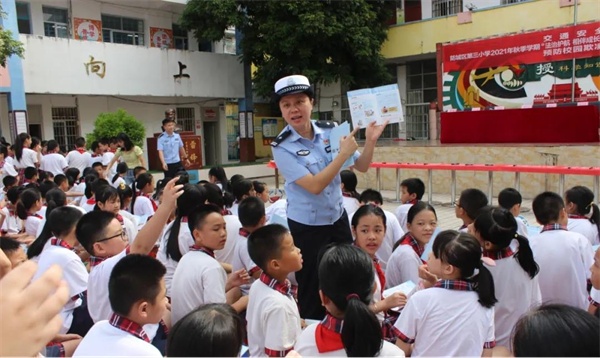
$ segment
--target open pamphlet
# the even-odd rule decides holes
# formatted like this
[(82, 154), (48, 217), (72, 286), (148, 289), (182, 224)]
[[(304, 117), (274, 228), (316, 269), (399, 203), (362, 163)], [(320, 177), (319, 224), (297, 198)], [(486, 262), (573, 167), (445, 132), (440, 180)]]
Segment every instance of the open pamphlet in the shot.
[[(394, 287), (389, 288), (383, 291), (382, 295), (384, 299), (393, 294), (397, 292), (399, 292), (404, 294), (408, 297), (407, 298), (411, 296), (417, 290), (417, 286), (414, 282), (409, 280), (401, 284)], [(401, 310), (398, 307), (391, 309), (397, 311)]]
[(354, 127), (366, 128), (371, 122), (375, 121), (377, 125), (381, 125), (387, 120), (391, 123), (397, 123), (404, 122), (403, 110), (397, 84), (393, 84), (372, 88), (349, 91), (347, 93), (352, 121)]

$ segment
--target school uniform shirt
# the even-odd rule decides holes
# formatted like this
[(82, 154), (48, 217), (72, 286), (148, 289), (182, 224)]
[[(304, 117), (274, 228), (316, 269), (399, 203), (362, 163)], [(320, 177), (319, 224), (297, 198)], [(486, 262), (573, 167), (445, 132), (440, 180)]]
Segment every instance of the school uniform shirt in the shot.
[(531, 309), (536, 307), (541, 304), (542, 300), (537, 274), (533, 279), (525, 272), (516, 259), (511, 249), (508, 248), (497, 252), (490, 252), (484, 251), (483, 256), (491, 258), (495, 261), (495, 266), (488, 266), (486, 263), (486, 268), (490, 271), (494, 279), (495, 295), (498, 300), (494, 307), (495, 335), (497, 344), (507, 348), (512, 351), (510, 340), (512, 330), (520, 317)]
[(94, 210), (94, 209), (96, 205), (96, 201), (94, 197), (87, 199), (81, 204), (82, 209), (83, 209), (88, 213)]
[(0, 163), (0, 189), (4, 188), (3, 179), (7, 176), (11, 176), (16, 177), (18, 174), (17, 170), (16, 170), (12, 164), (5, 160), (4, 162)]
[(522, 216), (518, 215), (520, 216), (515, 216), (515, 219), (518, 225), (517, 232), (520, 235), (526, 238), (528, 238), (528, 234), (527, 223), (525, 219)]
[[(44, 206), (42, 209), (44, 209), (44, 213), (43, 218), (38, 227), (36, 234), (36, 238), (40, 236), (42, 232), (46, 222), (46, 215), (45, 215), (47, 207)], [(86, 214), (87, 212), (82, 208), (78, 206), (70, 204), (66, 205), (66, 206), (75, 208), (79, 210), (82, 214)]]
[(140, 195), (135, 198), (135, 202), (133, 210), (133, 214), (139, 216), (150, 216), (154, 215), (155, 211), (154, 207), (152, 204), (152, 199), (142, 195)]
[(94, 163), (98, 162), (102, 163), (102, 158), (103, 158), (102, 154), (98, 154), (92, 153), (90, 154), (89, 165), (87, 166), (92, 167)]
[(239, 204), (236, 200), (236, 202), (234, 202), (229, 210), (233, 216), (239, 217), (238, 213), (239, 205)]
[(78, 150), (73, 150), (68, 153), (66, 157), (67, 162), (69, 167), (73, 168), (77, 168), (80, 172), (81, 176), (86, 166), (88, 168), (91, 157), (90, 153), (82, 149), (76, 149)]
[(23, 225), (23, 221), (17, 216), (16, 212), (10, 211), (7, 206), (1, 209), (4, 214), (5, 218), (4, 222), (3, 222), (1, 230), (2, 234), (16, 234), (21, 232)]
[[(167, 255), (167, 245), (173, 224), (173, 222), (167, 225), (162, 236), (161, 235), (160, 245), (157, 254), (157, 259), (166, 267), (165, 281), (167, 296), (171, 298), (172, 290), (172, 283), (174, 274), (179, 263)], [(178, 238), (178, 244), (180, 252), (182, 256), (189, 252), (190, 248), (195, 243), (187, 222), (187, 217), (181, 220)]]
[(14, 159), (13, 162), (13, 166), (17, 169), (24, 169), (28, 167), (36, 167), (36, 163), (38, 163), (38, 159), (37, 152), (29, 148), (23, 148), (22, 156), (20, 160)]
[(233, 258), (235, 254), (235, 249), (239, 231), (242, 226), (237, 215), (224, 215), (223, 217), (226, 223), (227, 239), (226, 243), (223, 249), (215, 251), (215, 258), (220, 262), (232, 264)]
[(590, 292), (589, 300), (590, 304), (600, 309), (600, 290), (593, 287), (592, 288)]
[(543, 228), (541, 233), (530, 239), (530, 245), (540, 269), (538, 277), (543, 303), (562, 303), (587, 310), (587, 277), (589, 269), (593, 262), (593, 252), (589, 240), (579, 233), (566, 231), (566, 228), (556, 225)]
[[(377, 268), (378, 262), (374, 259), (374, 279), (376, 286), (371, 302), (371, 303), (376, 304), (382, 301), (382, 293), (386, 284), (385, 279), (384, 273), (379, 269)], [(385, 318), (385, 313), (386, 312), (382, 311), (375, 314), (377, 317), (380, 323), (384, 323), (383, 322)]]
[(272, 219), (274, 215), (276, 215), (284, 219), (287, 219), (287, 200), (285, 199), (280, 199), (268, 206), (265, 210), (265, 215), (267, 220), (267, 224), (268, 224), (272, 223)]
[(494, 323), (494, 309), (483, 307), (478, 301), (478, 294), (473, 290), (472, 285), (464, 281), (455, 280), (441, 280), (434, 287), (418, 291), (411, 296), (394, 326), (399, 339), (408, 344), (414, 343), (411, 357), (426, 356), (481, 356), (484, 348), (493, 348), (495, 344)]
[[(102, 154), (102, 166), (107, 167), (110, 163), (115, 155), (115, 153), (114, 153), (109, 150)], [(111, 168), (107, 168), (109, 171), (109, 177), (112, 178), (116, 173), (116, 169), (117, 163), (114, 163), (112, 167)]]
[(572, 217), (570, 216), (568, 220), (568, 226), (567, 224), (568, 231), (576, 232), (581, 234), (589, 240), (591, 245), (594, 246), (600, 244), (600, 240), (598, 230), (598, 225), (591, 223), (589, 219), (584, 217)]
[(61, 334), (66, 334), (69, 330), (71, 326), (73, 317), (73, 311), (82, 304), (82, 295), (87, 290), (88, 280), (88, 273), (86, 267), (78, 256), (73, 252), (71, 247), (63, 241), (53, 238), (48, 241), (49, 245), (45, 246), (40, 254), (37, 258), (38, 267), (36, 272), (33, 277), (32, 281), (36, 280), (53, 265), (57, 265), (61, 267), (63, 271), (63, 278), (67, 283), (69, 290), (69, 300), (62, 309), (60, 313), (62, 320), (62, 326), (59, 332)]
[(227, 274), (219, 262), (209, 253), (202, 251), (196, 251), (192, 248), (189, 252), (185, 254), (179, 262), (173, 276), (171, 288), (171, 315), (173, 324), (195, 309), (202, 304), (213, 303), (226, 303), (226, 294), (225, 290), (227, 278)]
[(53, 175), (64, 174), (64, 169), (68, 168), (68, 164), (64, 156), (60, 154), (56, 153), (50, 153), (42, 156), (41, 160), (40, 169), (47, 172), (51, 172)]
[(360, 203), (359, 202), (356, 198), (350, 196), (346, 196), (343, 192), (342, 201), (343, 199), (343, 206), (346, 211), (347, 214), (350, 215), (350, 213), (354, 213), (360, 207)]
[[(250, 276), (261, 269), (251, 260), (248, 250), (248, 244), (247, 237), (249, 236), (249, 232), (242, 228), (241, 228), (237, 236), (236, 242), (235, 253), (232, 262), (232, 268), (234, 272), (241, 269), (245, 269)], [(247, 284), (240, 286), (241, 291), (243, 296), (248, 295), (251, 285), (255, 281), (251, 277), (251, 281)]]
[(414, 204), (410, 203), (406, 203), (408, 204), (402, 204), (398, 206), (395, 212), (396, 217), (402, 229), (406, 232), (408, 231), (407, 226), (407, 214), (409, 210)]
[(112, 186), (115, 188), (119, 188), (120, 184), (127, 185), (125, 181), (122, 177), (118, 177), (115, 181), (111, 183), (111, 187)]
[[(86, 185), (84, 181), (73, 186), (74, 187), (70, 190), (74, 193), (79, 193), (83, 194), (85, 193)], [(84, 204), (87, 199), (84, 195), (77, 197), (73, 198), (73, 203), (81, 207), (83, 203)]]
[(251, 357), (278, 356), (282, 357), (292, 350), (301, 331), (301, 321), (295, 297), (295, 286), (287, 285), (278, 282), (262, 272), (260, 279), (255, 281), (252, 285), (249, 294), (249, 300), (246, 315), (249, 349)]
[(418, 268), (424, 263), (421, 258), (424, 248), (419, 247), (415, 239), (408, 235), (401, 241), (407, 243), (403, 244), (400, 244), (392, 254), (388, 262), (388, 266), (385, 272), (386, 276), (386, 284), (388, 288), (394, 287), (407, 281), (411, 281), (416, 284), (420, 281), (418, 272)]
[[(347, 355), (342, 343), (341, 332), (344, 320), (340, 320), (327, 315), (325, 319), (318, 324), (310, 325), (304, 329), (297, 339), (294, 350), (304, 357), (346, 357)], [(405, 357), (404, 351), (394, 344), (388, 342), (383, 339), (381, 349), (375, 357)]]
[(43, 219), (44, 218), (36, 214), (32, 215), (29, 215), (25, 221), (24, 225), (25, 231), (27, 235), (34, 236), (36, 235), (38, 228), (40, 224)]
[(80, 343), (74, 353), (72, 357), (95, 356), (115, 356), (126, 357), (130, 356), (147, 357), (161, 357), (163, 356), (158, 349), (151, 344), (151, 339), (148, 333), (138, 324), (115, 315), (109, 320), (104, 320), (97, 323), (92, 327)]

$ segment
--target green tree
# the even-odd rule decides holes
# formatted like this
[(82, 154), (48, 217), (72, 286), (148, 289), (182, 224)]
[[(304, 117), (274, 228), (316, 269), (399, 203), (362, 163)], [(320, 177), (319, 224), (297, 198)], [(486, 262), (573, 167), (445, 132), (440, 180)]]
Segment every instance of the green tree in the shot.
[(395, 5), (396, 1), (372, 0), (352, 0), (336, 1), (332, 0), (260, 1), (236, 0), (189, 0), (181, 18), (181, 26), (193, 31), (198, 39), (217, 41), (222, 39), (226, 28), (234, 26), (244, 34), (241, 42), (242, 60), (258, 67), (252, 80), (257, 93), (264, 96), (272, 92), (274, 82), (283, 76), (294, 73), (305, 74), (313, 83), (328, 84), (340, 81), (351, 88), (369, 87), (382, 84), (391, 79), (379, 50), (387, 37), (387, 22), (391, 16), (391, 10)]
[(112, 138), (123, 132), (127, 134), (134, 144), (142, 148), (143, 148), (145, 140), (145, 126), (133, 116), (129, 114), (123, 109), (119, 109), (115, 112), (101, 113), (94, 122), (94, 131), (87, 134), (86, 139), (88, 146), (94, 141), (103, 138)]
[[(0, 26), (0, 64), (2, 67), (6, 67), (6, 60), (12, 55), (16, 55), (23, 58), (24, 49), (23, 45), (20, 41), (13, 39), (13, 35), (11, 31), (7, 30)], [(0, 6), (0, 16), (6, 17), (6, 14), (2, 11), (1, 4)]]

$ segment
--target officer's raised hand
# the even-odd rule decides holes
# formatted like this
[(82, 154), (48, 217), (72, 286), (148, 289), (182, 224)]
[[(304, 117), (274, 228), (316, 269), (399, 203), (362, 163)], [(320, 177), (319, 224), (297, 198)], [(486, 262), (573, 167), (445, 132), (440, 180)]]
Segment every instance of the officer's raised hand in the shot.
[(375, 121), (371, 122), (366, 128), (365, 134), (366, 140), (367, 141), (372, 141), (376, 142), (383, 132), (387, 125), (389, 121), (390, 120), (386, 120), (382, 125), (377, 125)]
[(355, 134), (361, 129), (357, 127), (347, 136), (343, 137), (340, 141), (340, 150), (339, 154), (343, 156), (348, 157), (352, 156), (356, 151), (358, 147), (358, 145), (355, 138)]

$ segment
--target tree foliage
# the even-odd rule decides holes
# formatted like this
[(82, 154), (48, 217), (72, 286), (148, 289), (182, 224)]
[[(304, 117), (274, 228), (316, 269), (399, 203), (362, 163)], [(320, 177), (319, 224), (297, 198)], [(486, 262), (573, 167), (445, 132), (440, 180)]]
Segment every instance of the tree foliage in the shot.
[[(24, 49), (23, 44), (19, 41), (14, 39), (11, 31), (7, 30), (0, 26), (0, 65), (5, 68), (6, 64), (6, 60), (12, 55), (16, 55), (23, 58)], [(6, 17), (6, 14), (2, 10), (0, 5), (0, 16)]]
[(331, 0), (261, 1), (239, 0), (190, 0), (186, 6), (181, 21), (183, 27), (194, 32), (198, 39), (217, 41), (222, 39), (227, 28), (233, 25), (243, 33), (241, 42), (242, 60), (254, 64), (257, 68), (253, 80), (256, 91), (261, 95), (272, 93), (274, 81), (288, 74), (298, 73), (306, 75), (313, 83), (328, 84), (340, 81), (353, 89), (381, 84), (391, 79), (379, 50), (387, 37), (387, 22), (391, 15), (390, 9), (396, 1), (370, 0), (349, 0), (337, 1)]
[(110, 138), (115, 137), (122, 132), (126, 133), (135, 145), (143, 148), (145, 139), (145, 126), (133, 116), (129, 114), (123, 109), (119, 109), (115, 112), (108, 112), (99, 114), (94, 124), (94, 131), (87, 134), (86, 139), (88, 146), (94, 141), (104, 138)]

